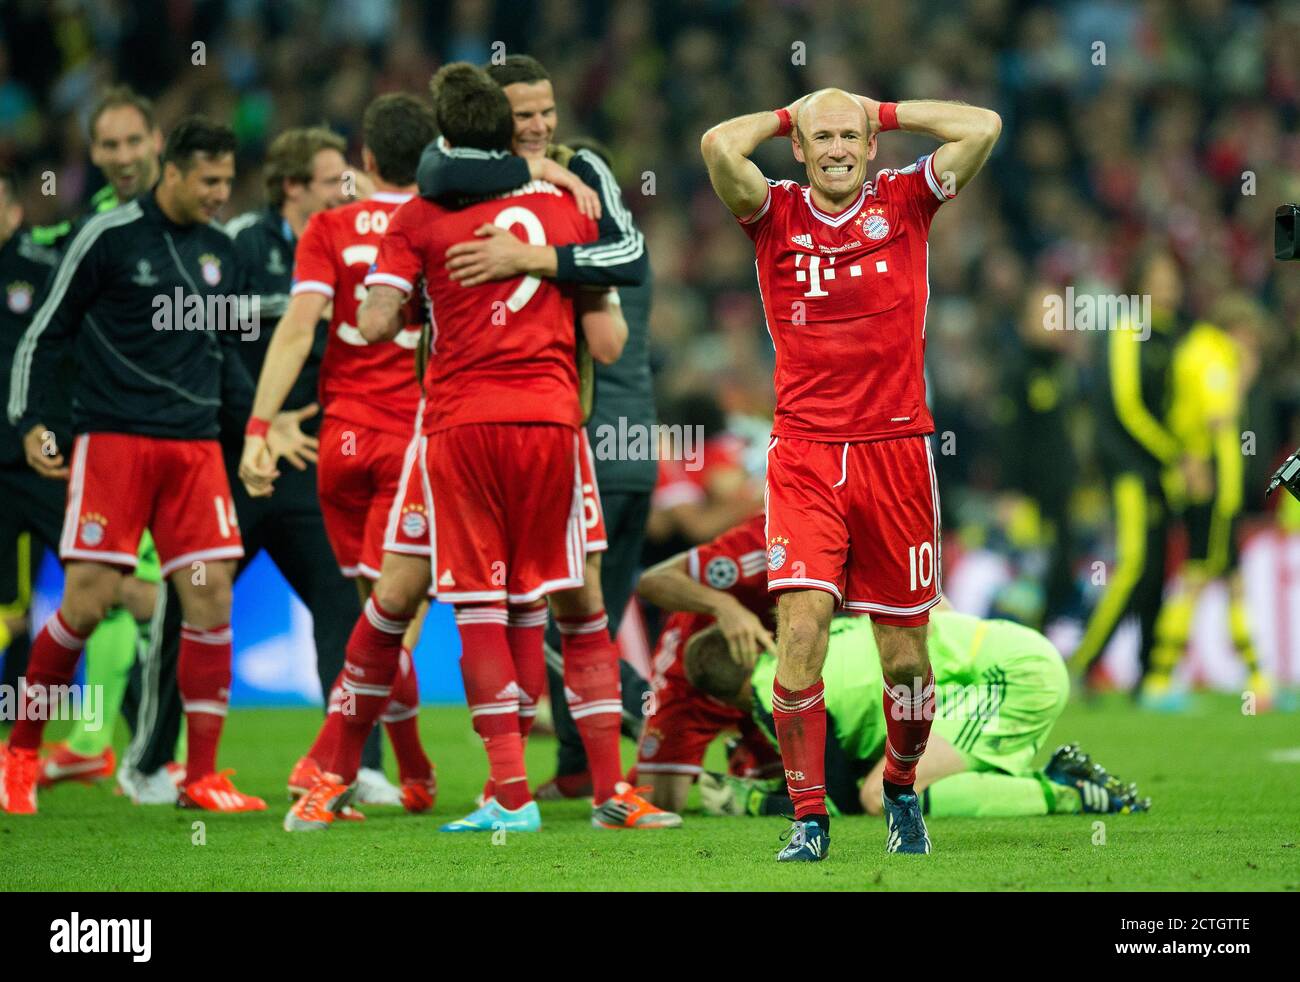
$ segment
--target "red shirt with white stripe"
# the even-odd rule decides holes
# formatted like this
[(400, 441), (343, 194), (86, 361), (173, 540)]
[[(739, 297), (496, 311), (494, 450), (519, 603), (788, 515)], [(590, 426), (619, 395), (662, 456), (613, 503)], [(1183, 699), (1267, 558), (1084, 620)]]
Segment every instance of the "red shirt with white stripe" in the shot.
[(597, 224), (580, 213), (571, 196), (550, 184), (539, 180), (504, 195), (453, 210), (423, 198), (414, 198), (396, 212), (381, 245), (374, 270), (366, 277), (365, 285), (387, 284), (410, 294), (423, 276), (433, 332), (425, 384), (429, 398), (424, 417), (425, 434), (467, 423), (561, 423), (576, 428), (581, 425), (575, 352), (576, 339), (572, 293), (551, 279), (526, 276), (467, 287), (449, 279), (445, 254), (450, 245), (474, 239), (476, 228), (491, 223), (534, 245), (564, 245), (595, 241)]
[[(761, 513), (736, 526), (709, 542), (691, 549), (688, 554), (688, 572), (692, 578), (703, 584), (728, 593), (761, 619), (770, 630), (775, 630), (774, 601), (767, 589), (765, 518)], [(671, 681), (687, 684), (681, 656), (690, 637), (714, 623), (714, 618), (707, 614), (679, 611), (671, 614), (664, 625), (654, 657), (653, 667), (655, 688), (659, 688)]]
[(932, 433), (933, 421), (926, 404), (924, 375), (925, 319), (928, 296), (928, 234), (931, 218), (947, 196), (933, 169), (933, 155), (926, 155), (905, 169), (880, 171), (846, 210), (831, 216), (814, 206), (809, 188), (792, 181), (771, 181), (763, 206), (740, 223), (755, 244), (759, 285), (776, 354), (774, 436), (831, 442), (862, 441)]
[(406, 324), (394, 340), (370, 344), (357, 329), (357, 313), (365, 294), (364, 279), (378, 255), (379, 245), (396, 210), (412, 195), (378, 192), (370, 198), (316, 213), (309, 220), (296, 249), (291, 294), (320, 293), (330, 298), (333, 304), (327, 343), (320, 371), (320, 399), (324, 414), (385, 432), (410, 437), (417, 413), (421, 393), (414, 360), (423, 320), (417, 303), (404, 309)]

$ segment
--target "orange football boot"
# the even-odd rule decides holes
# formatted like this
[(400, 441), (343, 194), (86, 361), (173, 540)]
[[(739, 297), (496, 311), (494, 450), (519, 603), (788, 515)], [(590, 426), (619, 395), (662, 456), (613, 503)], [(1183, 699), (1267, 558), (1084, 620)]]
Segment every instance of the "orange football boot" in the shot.
[(94, 756), (82, 756), (72, 751), (65, 742), (54, 745), (51, 753), (41, 761), (38, 777), (38, 785), (43, 789), (61, 781), (74, 780), (90, 783), (103, 778), (113, 776), (116, 770), (116, 759), (111, 747)]
[(406, 779), (402, 781), (401, 786), (402, 803), (405, 810), (411, 813), (420, 813), (433, 809), (437, 798), (437, 789), (436, 770), (431, 769), (430, 777), (426, 779)]
[(338, 775), (322, 771), (313, 786), (295, 802), (285, 817), (283, 825), (284, 829), (291, 832), (320, 831), (327, 829), (336, 817), (344, 818), (343, 812), (347, 811), (352, 794), (352, 787), (344, 784)]
[(633, 787), (625, 782), (619, 782), (615, 787), (615, 795), (600, 805), (593, 807), (591, 822), (594, 827), (608, 829), (656, 829), (681, 827), (682, 820), (679, 815), (658, 808), (641, 797), (640, 793), (651, 790), (647, 787)]
[(10, 747), (0, 743), (0, 811), (9, 814), (37, 814), (36, 793), (39, 764), (39, 755), (37, 751)]
[(261, 811), (266, 810), (266, 804), (263, 799), (241, 793), (234, 787), (228, 777), (236, 771), (227, 770), (211, 773), (180, 788), (176, 805), (181, 808), (231, 813)]
[(288, 779), (288, 792), (291, 801), (296, 800), (310, 789), (317, 781), (322, 771), (318, 763), (310, 756), (304, 756), (297, 761)]

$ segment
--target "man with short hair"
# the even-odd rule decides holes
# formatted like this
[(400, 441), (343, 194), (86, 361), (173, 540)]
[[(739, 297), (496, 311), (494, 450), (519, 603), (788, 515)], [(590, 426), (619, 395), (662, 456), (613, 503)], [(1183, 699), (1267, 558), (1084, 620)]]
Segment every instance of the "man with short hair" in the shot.
[[(185, 618), (178, 673), (187, 719), (188, 758), (179, 803), (184, 807), (233, 812), (265, 809), (265, 802), (236, 791), (226, 774), (215, 770), (217, 747), (228, 706), (231, 666), (230, 604), (234, 561), (243, 551), (217, 443), (219, 411), (248, 404), (252, 381), (230, 349), (239, 323), (224, 323), (243, 283), (230, 239), (209, 224), (228, 199), (234, 175), (235, 136), (230, 129), (195, 115), (180, 122), (164, 147), (162, 178), (154, 192), (91, 219), (75, 234), (51, 282), (50, 293), (18, 347), (11, 376), (8, 417), (22, 435), (28, 465), (50, 477), (64, 470), (65, 458), (45, 425), (43, 400), (59, 344), (75, 337), (79, 373), (74, 392), (68, 504), (59, 550), (66, 563), (65, 591), (59, 608), (32, 643), (28, 698), (51, 706), (51, 688), (69, 685), (86, 639), (117, 597), (122, 576), (138, 564), (136, 549), (146, 526), (154, 532), (163, 569), (177, 588)], [(11, 814), (35, 814), (38, 749), (45, 719), (19, 719), (0, 759), (0, 808)], [(294, 412), (276, 420), (276, 451), (300, 452), (305, 443)]]
[[(939, 502), (929, 441), (934, 426), (925, 400), (924, 361), (929, 225), (939, 206), (976, 176), (1000, 133), (1000, 119), (993, 111), (945, 102), (885, 103), (826, 88), (779, 109), (724, 121), (703, 134), (701, 149), (715, 191), (755, 244), (760, 291), (776, 352), (776, 411), (767, 464), (768, 589), (778, 595), (778, 668), (774, 684), (777, 727), (795, 817), (794, 829), (777, 861), (820, 861), (828, 852), (830, 828), (822, 753), (826, 721), (821, 669), (835, 606), (872, 617), (888, 688), (886, 705), (906, 691), (906, 712), (890, 713), (884, 788), (888, 852), (929, 853), (931, 845), (912, 780), (928, 738), (933, 685), (925, 640), (928, 611), (940, 598)], [(874, 182), (866, 179), (866, 165), (876, 154), (878, 134), (893, 129), (921, 132), (946, 142), (905, 169), (881, 171)], [(805, 168), (809, 186), (767, 180), (749, 157), (765, 140), (792, 136), (793, 155)]]
[[(424, 102), (408, 93), (379, 95), (366, 109), (363, 120), (363, 162), (377, 189), (368, 198), (311, 216), (296, 249), (290, 299), (275, 329), (260, 370), (256, 399), (245, 437), (239, 475), (252, 500), (257, 501), (294, 483), (274, 473), (263, 434), (265, 422), (293, 399), (314, 346), (318, 319), (331, 307), (327, 339), (318, 374), (323, 414), (317, 484), (325, 531), (342, 576), (353, 580), (367, 612), (375, 602), (371, 595), (384, 563), (389, 517), (400, 490), (404, 463), (410, 453), (422, 397), (415, 360), (423, 325), (423, 312), (414, 304), (406, 308), (404, 324), (396, 337), (372, 344), (358, 332), (358, 312), (364, 278), (376, 259), (385, 230), (399, 207), (413, 196), (415, 171), (421, 150), (436, 132), (432, 112)], [(414, 813), (432, 809), (436, 796), (436, 777), (418, 735), (418, 683), (412, 657), (427, 607), (425, 603), (403, 628), (399, 658), (400, 673), (382, 716), (396, 754), (402, 783), (396, 801)], [(297, 761), (289, 780), (291, 795), (305, 794), (336, 755), (349, 699), (341, 669), (327, 687), (327, 717), (309, 751)], [(362, 767), (356, 775), (360, 800), (374, 800), (375, 778)], [(400, 547), (424, 574), (429, 550), (417, 541)], [(407, 516), (408, 523), (427, 523), (427, 515), (415, 511)], [(350, 632), (358, 619), (355, 608), (346, 628)]]
[[(150, 625), (160, 601), (158, 557), (147, 530), (138, 547), (139, 560), (133, 575), (122, 578), (120, 598), (86, 643), (85, 691), (101, 696), (96, 714), (79, 716), (65, 739), (55, 744), (41, 762), (39, 781), (43, 787), (67, 780), (90, 781), (113, 775), (116, 760), (111, 744), (119, 708), (134, 732), (140, 703), (139, 689), (130, 683), (139, 643), (151, 637)], [(90, 157), (109, 182), (92, 196), (88, 213), (77, 220), (29, 229), (26, 252), (42, 251), (57, 263), (58, 251), (66, 247), (73, 231), (90, 218), (149, 191), (157, 180), (162, 138), (154, 120), (152, 103), (126, 86), (113, 86), (102, 95), (89, 116)], [(35, 533), (38, 544), (57, 552), (66, 495), (65, 474), (52, 480), (36, 475), (26, 464), (16, 435), (0, 469), (0, 481), (16, 505), (3, 515), (0, 545), (8, 574), (10, 557), (20, 559), (9, 537), (23, 533), (22, 563), (39, 562), (41, 549), (32, 554), (30, 533)], [(63, 445), (70, 443), (71, 389), (76, 367), (64, 356), (55, 392), (45, 394), (49, 425)], [(15, 685), (26, 664), (26, 640), (13, 643), (5, 658), (5, 679)], [(7, 399), (11, 360), (22, 329), (6, 339), (0, 371), (6, 377), (0, 389)], [(24, 330), (39, 305), (31, 301), (22, 313)], [(44, 290), (46, 276), (35, 285)], [(17, 302), (22, 290), (10, 299)]]

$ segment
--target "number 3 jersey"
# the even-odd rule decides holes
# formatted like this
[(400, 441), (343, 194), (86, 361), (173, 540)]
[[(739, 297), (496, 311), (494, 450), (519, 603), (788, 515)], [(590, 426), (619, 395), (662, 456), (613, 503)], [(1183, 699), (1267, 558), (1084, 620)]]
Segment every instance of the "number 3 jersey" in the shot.
[(425, 434), (468, 423), (556, 423), (576, 427), (581, 426), (575, 353), (573, 294), (550, 279), (526, 276), (466, 287), (449, 278), (445, 252), (454, 244), (473, 240), (482, 225), (495, 225), (534, 245), (564, 245), (594, 241), (598, 234), (595, 222), (580, 213), (571, 197), (547, 182), (533, 182), (508, 194), (453, 210), (423, 198), (414, 198), (396, 211), (381, 245), (375, 268), (364, 281), (369, 288), (381, 283), (411, 294), (422, 277), (432, 325), (431, 348), (426, 377)]
[(935, 211), (948, 196), (933, 169), (933, 155), (926, 155), (905, 169), (880, 171), (846, 210), (831, 216), (814, 206), (809, 188), (790, 181), (769, 181), (768, 197), (757, 211), (740, 223), (755, 244), (758, 278), (768, 326), (776, 351), (774, 384), (776, 395), (774, 436), (833, 442), (863, 441), (932, 433), (933, 421), (926, 404), (924, 375), (925, 319), (928, 300), (928, 230)]
[(319, 212), (311, 217), (296, 248), (291, 294), (322, 293), (333, 301), (329, 335), (320, 371), (320, 400), (325, 416), (409, 438), (417, 415), (421, 393), (414, 360), (422, 326), (422, 314), (417, 303), (403, 309), (406, 324), (394, 340), (368, 344), (357, 329), (357, 313), (365, 294), (364, 280), (379, 253), (379, 245), (395, 213), (411, 195), (379, 192), (364, 200)]

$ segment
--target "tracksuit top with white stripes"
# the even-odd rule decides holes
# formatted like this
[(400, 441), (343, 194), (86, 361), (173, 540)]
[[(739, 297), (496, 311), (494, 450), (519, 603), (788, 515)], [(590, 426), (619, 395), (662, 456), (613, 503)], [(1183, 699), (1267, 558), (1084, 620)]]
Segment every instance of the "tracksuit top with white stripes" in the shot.
[(210, 300), (242, 295), (245, 276), (231, 239), (217, 225), (178, 225), (163, 214), (152, 192), (91, 218), (74, 234), (52, 279), (47, 297), (18, 345), (11, 374), (8, 417), (23, 433), (42, 421), (42, 402), (61, 354), (71, 342), (77, 366), (72, 408), (72, 432), (113, 432), (174, 439), (214, 439), (219, 433), (219, 415), (225, 413), (227, 424), (242, 427), (252, 403), (253, 383), (242, 361), (228, 345), (240, 343), (242, 318), (230, 316), (231, 309)]

